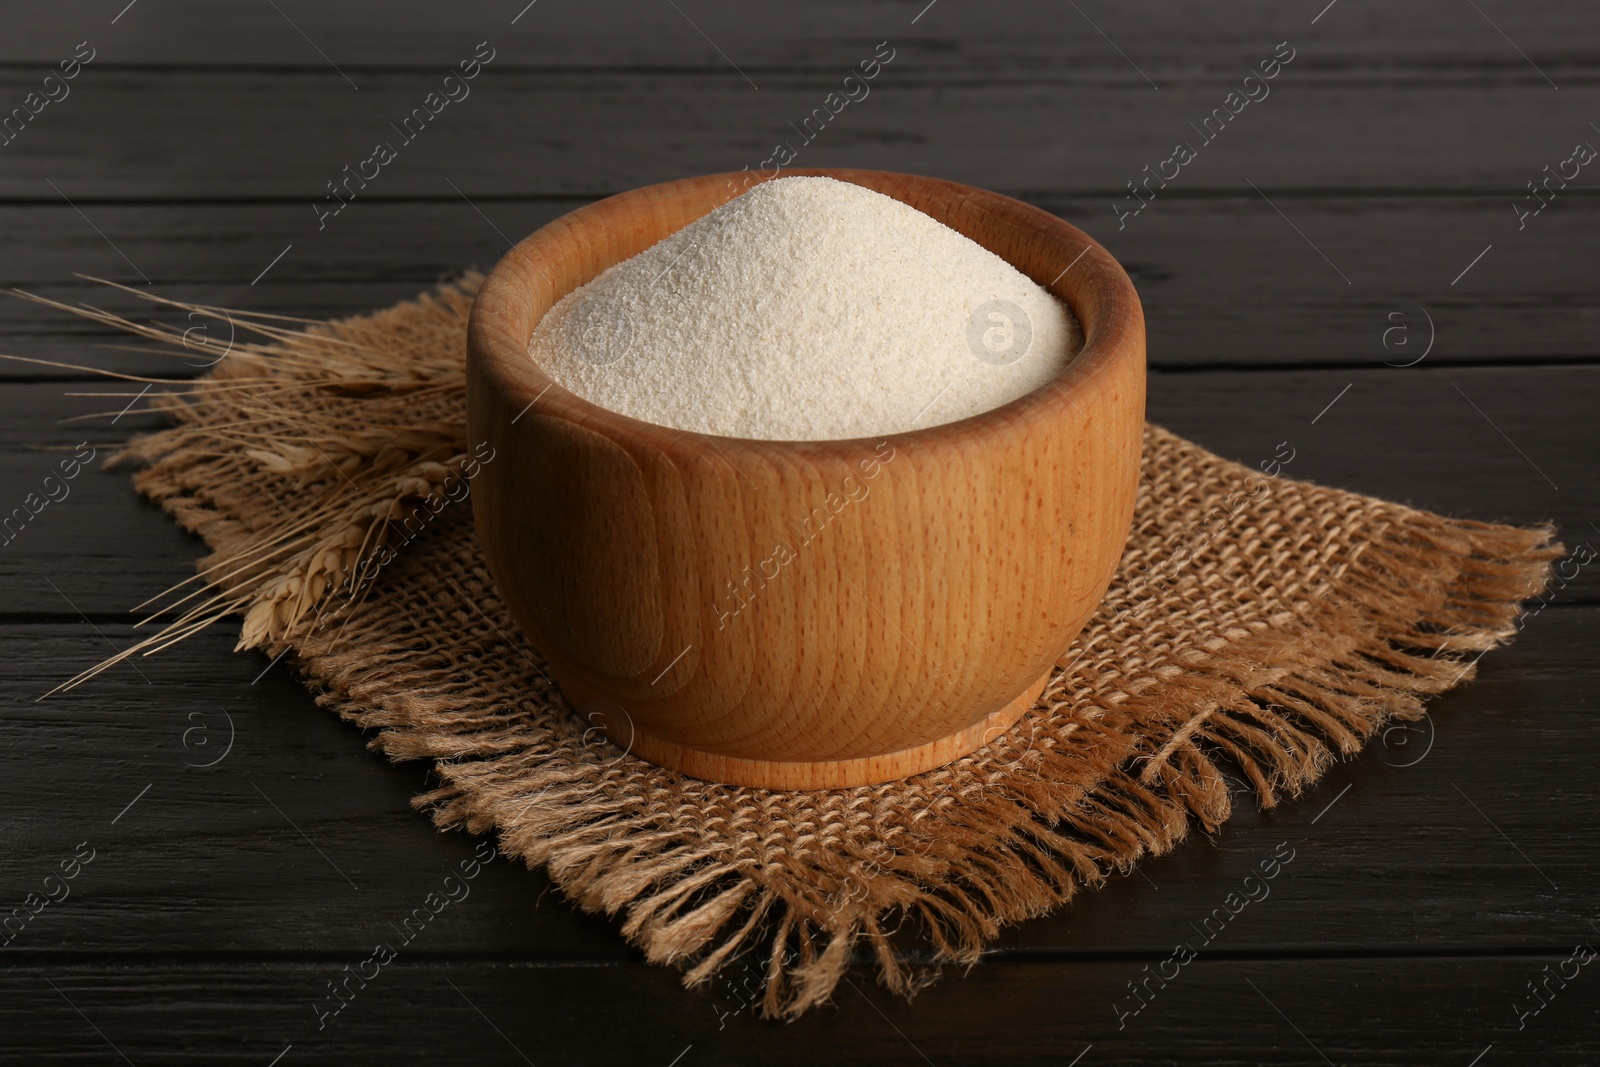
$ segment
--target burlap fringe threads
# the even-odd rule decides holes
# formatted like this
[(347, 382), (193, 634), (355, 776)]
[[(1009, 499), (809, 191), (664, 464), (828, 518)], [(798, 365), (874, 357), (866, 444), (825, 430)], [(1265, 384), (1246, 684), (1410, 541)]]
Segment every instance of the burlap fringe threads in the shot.
[(235, 340), (197, 349), (192, 335), (96, 311), (68, 310), (166, 344), (190, 362), (216, 360), (202, 379), (175, 381), (152, 401), (174, 425), (131, 442), (122, 457), (142, 465), (135, 484), (213, 548), (193, 582), (156, 601), (162, 629), (119, 657), (158, 650), (232, 614), (245, 616), (239, 647), (291, 651), (322, 704), (374, 734), (370, 744), (394, 759), (431, 759), (442, 786), (414, 800), (440, 827), (499, 834), (501, 851), (540, 867), (582, 908), (623, 917), (622, 933), (654, 962), (679, 966), (692, 987), (753, 952), (764, 977), (763, 1012), (791, 1018), (826, 1000), (864, 946), (885, 986), (909, 997), (945, 963), (974, 964), (1004, 924), (1043, 914), (1139, 860), (1174, 848), (1195, 822), (1211, 831), (1231, 814), (1229, 775), (1240, 775), (1263, 807), (1304, 790), (1338, 756), (1352, 756), (1389, 720), (1420, 717), (1424, 699), (1471, 676), (1478, 656), (1513, 636), (1519, 601), (1541, 592), (1553, 558), (1552, 532), (1456, 520), (1242, 468), (1155, 427), (1147, 429), (1142, 492), (1122, 569), (1100, 612), (1059, 666), (1038, 707), (996, 744), (944, 768), (885, 786), (801, 793), (765, 792), (686, 779), (618, 752), (583, 731), (520, 640), (483, 569), (460, 488), (478, 461), (465, 442), (462, 352), (475, 275), (373, 315), (320, 324), (177, 303), (171, 307), (229, 322)]

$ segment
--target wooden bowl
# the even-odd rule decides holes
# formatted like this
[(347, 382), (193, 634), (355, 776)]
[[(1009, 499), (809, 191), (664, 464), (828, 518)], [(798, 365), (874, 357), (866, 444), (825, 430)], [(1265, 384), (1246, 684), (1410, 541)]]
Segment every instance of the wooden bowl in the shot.
[(569, 701), (618, 744), (659, 765), (715, 781), (770, 788), (838, 787), (887, 781), (939, 766), (995, 739), (1037, 700), (1050, 671), (1098, 605), (1121, 555), (1135, 502), (1143, 427), (1145, 338), (1141, 306), (1130, 280), (1109, 253), (1073, 226), (1017, 200), (942, 180), (865, 170), (809, 170), (896, 197), (985, 246), (1063, 299), (1081, 321), (1086, 347), (1054, 381), (998, 409), (939, 427), (854, 440), (798, 442), (722, 438), (665, 428), (601, 409), (553, 383), (528, 356), (528, 341), (541, 316), (564, 295), (724, 203), (760, 180), (748, 172), (698, 177), (634, 190), (575, 211), (522, 240), (489, 274), (472, 311), (467, 369), (470, 440), (493, 445), (472, 492), (477, 529), (498, 590)]

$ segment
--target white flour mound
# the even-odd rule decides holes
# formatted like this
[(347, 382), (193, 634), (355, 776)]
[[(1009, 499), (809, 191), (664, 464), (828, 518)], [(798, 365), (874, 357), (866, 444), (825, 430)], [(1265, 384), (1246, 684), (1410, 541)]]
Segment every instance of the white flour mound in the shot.
[(1065, 305), (999, 257), (921, 212), (883, 194), (830, 178), (794, 177), (764, 182), (636, 256), (613, 266), (557, 303), (540, 321), (528, 345), (531, 358), (560, 385), (601, 407), (655, 424), (709, 434), (772, 440), (828, 440), (867, 437), (939, 425), (992, 409), (1030, 392), (1058, 374), (1082, 346), (1076, 321)]

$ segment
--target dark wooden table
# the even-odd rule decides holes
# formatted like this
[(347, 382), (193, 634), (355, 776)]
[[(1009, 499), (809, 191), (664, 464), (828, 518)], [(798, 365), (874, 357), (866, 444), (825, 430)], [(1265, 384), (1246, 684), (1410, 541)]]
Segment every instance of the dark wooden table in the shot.
[[(1119, 256), (1141, 290), (1150, 326), (1150, 417), (1227, 455), (1252, 463), (1291, 443), (1290, 473), (1477, 519), (1560, 523), (1568, 548), (1600, 543), (1596, 266), (1600, 165), (1575, 162), (1575, 145), (1600, 145), (1600, 15), (1580, 0), (1519, 6), (1506, 0), (990, 3), (912, 0), (776, 5), (690, 0), (345, 4), (87, 0), (7, 10), (0, 40), (0, 220), (4, 284), (130, 311), (138, 302), (75, 277), (95, 274), (169, 296), (294, 315), (345, 315), (389, 303), (469, 265), (490, 266), (512, 240), (582, 203), (644, 183), (762, 163), (787, 141), (798, 165), (859, 165), (945, 176), (1021, 196), (1076, 222)], [(900, 1004), (859, 967), (832, 1004), (788, 1026), (756, 1019), (740, 973), (693, 993), (627, 948), (611, 922), (576, 914), (540, 875), (497, 862), (323, 1029), (314, 1004), (474, 848), (409, 810), (426, 769), (386, 764), (264, 656), (232, 653), (232, 625), (42, 703), (39, 694), (129, 641), (134, 605), (190, 573), (202, 547), (134, 494), (125, 475), (90, 470), (0, 548), (5, 680), (0, 730), (0, 918), (24, 911), (0, 932), (0, 1045), (7, 1063), (483, 1063), (696, 1065), (747, 1063), (1575, 1064), (1600, 1062), (1600, 970), (1580, 966), (1600, 940), (1596, 571), (1590, 564), (1413, 733), (1396, 733), (1296, 802), (1235, 821), (1046, 918), (1008, 930), (986, 962)], [(141, 387), (37, 365), (0, 366), (0, 511), (21, 503), (80, 441), (104, 450), (142, 421), (119, 413)], [(199, 373), (168, 358), (97, 347), (120, 339), (68, 316), (10, 299), (0, 303), (5, 352), (137, 373)], [(1282, 874), (1136, 1016), (1113, 1006), (1279, 847), (1294, 851)], [(490, 61), (335, 217), (328, 191), (475, 52)], [(894, 57), (809, 144), (793, 128), (883, 43)], [(1245, 76), (1277, 56), (1265, 89)], [(1172, 177), (1175, 144), (1195, 150)], [(1258, 96), (1231, 114), (1229, 92)]]

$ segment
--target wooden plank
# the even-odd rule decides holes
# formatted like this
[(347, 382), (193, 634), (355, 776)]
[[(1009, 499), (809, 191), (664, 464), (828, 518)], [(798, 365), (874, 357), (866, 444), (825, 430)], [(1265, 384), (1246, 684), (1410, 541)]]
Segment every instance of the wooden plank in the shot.
[[(113, 672), (74, 692), (35, 702), (37, 695), (131, 639), (126, 626), (9, 625), (12, 686), (0, 700), (0, 802), (9, 813), (0, 899), (8, 910), (85, 839), (98, 851), (69, 898), (32, 921), (6, 950), (15, 953), (355, 952), (365, 947), (472, 852), (470, 840), (435, 832), (407, 803), (425, 784), (421, 767), (394, 767), (362, 747), (360, 734), (315, 706), (287, 669), (258, 654), (231, 655), (229, 636), (217, 632)], [(1185, 938), (1201, 946), (1201, 926), (1236, 892), (1283, 846), (1292, 854), (1262, 900), (1211, 932), (1206, 951), (1427, 952), (1561, 946), (1589, 917), (1595, 856), (1570, 844), (1600, 834), (1600, 797), (1588, 764), (1600, 736), (1594, 644), (1600, 637), (1600, 608), (1549, 608), (1529, 620), (1523, 639), (1483, 661), (1480, 680), (1437, 701), (1417, 730), (1393, 733), (1356, 763), (1336, 769), (1311, 795), (1264, 815), (1242, 798), (1239, 816), (1211, 841), (1199, 839), (1053, 914), (1006, 931), (998, 955), (1015, 959), (1165, 952)], [(429, 933), (428, 951), (615, 961), (631, 957), (609, 921), (574, 914), (543, 879), (497, 861), (474, 884), (472, 896)]]
[[(908, 1005), (893, 1000), (857, 969), (829, 1006), (788, 1024), (763, 1021), (742, 1009), (738, 987), (686, 992), (663, 970), (643, 967), (530, 966), (480, 961), (434, 962), (401, 955), (362, 987), (350, 979), (353, 1000), (319, 1030), (318, 1004), (332, 1002), (327, 983), (363, 962), (359, 954), (327, 961), (153, 962), (14, 964), (0, 976), (0, 1025), (21, 1060), (66, 1064), (115, 1062), (119, 1052), (131, 1063), (267, 1064), (280, 1054), (283, 1062), (421, 1063), (448, 1060), (514, 1064), (818, 1064), (1135, 1064), (1300, 1065), (1325, 1062), (1391, 1067), (1483, 1061), (1592, 1064), (1600, 1001), (1586, 988), (1596, 977), (1573, 962), (1571, 945), (1559, 953), (1508, 957), (1191, 962), (1119, 1030), (1114, 1003), (1147, 964), (1128, 962), (989, 966), (946, 978)], [(1564, 967), (1574, 977), (1550, 996), (1547, 1007), (1518, 1030), (1517, 1004), (1534, 1002), (1524, 986)], [(1573, 932), (1573, 942), (1594, 940), (1593, 932)]]
[[(1595, 859), (1571, 844), (1600, 833), (1600, 816), (1581, 811), (1600, 798), (1593, 776), (1573, 765), (1571, 773), (1549, 773), (1599, 700), (1590, 677), (1590, 643), (1600, 638), (1600, 615), (1592, 608), (1548, 608), (1528, 617), (1516, 643), (1483, 659), (1477, 679), (1431, 703), (1426, 719), (1386, 730), (1357, 758), (1332, 770), (1307, 796), (1262, 813), (1238, 782), (1235, 817), (1209, 841), (1196, 839), (1050, 916), (1006, 931), (998, 950), (1025, 959), (1040, 953), (1112, 950), (1129, 939), (1146, 948), (1187, 942), (1201, 952), (1246, 952), (1270, 946), (1286, 952), (1421, 952), (1454, 945), (1488, 951), (1538, 944), (1558, 946), (1585, 929), (1592, 909), (1582, 901)], [(1261, 866), (1286, 853), (1295, 857), (1265, 886)], [(1230, 892), (1262, 899), (1228, 907), (1223, 903)]]
[(1587, 468), (1597, 442), (1592, 424), (1578, 412), (1592, 409), (1600, 384), (1600, 369), (1586, 367), (1498, 368), (1429, 367), (1426, 362), (1408, 369), (1220, 373), (1152, 375), (1147, 414), (1150, 420), (1254, 467), (1285, 440), (1297, 451), (1284, 473), (1457, 516), (1518, 523), (1555, 520), (1573, 541), (1597, 537), (1591, 523), (1600, 522)]
[[(1252, 192), (1242, 197), (1154, 202), (1120, 232), (1104, 201), (1046, 196), (1034, 201), (1105, 243), (1127, 267), (1145, 304), (1152, 367), (1337, 363), (1368, 367), (1410, 363), (1427, 353), (1427, 364), (1591, 359), (1600, 354), (1600, 333), (1581, 263), (1600, 232), (1600, 199), (1562, 200), (1520, 234), (1506, 198), (1309, 198), (1286, 205), (1292, 225)], [(71, 277), (81, 272), (145, 288), (131, 261), (164, 297), (310, 317), (351, 315), (409, 296), (470, 265), (487, 270), (511, 242), (578, 206), (571, 201), (541, 199), (469, 203), (459, 198), (441, 202), (357, 203), (322, 235), (315, 234), (307, 204), (93, 207), (91, 225), (68, 206), (0, 207), (0, 228), (13, 237), (0, 264), (3, 283), (69, 303), (85, 302), (194, 331), (192, 351), (173, 356), (133, 356), (94, 346), (127, 344), (127, 339), (64, 313), (13, 299), (0, 299), (0, 334), (9, 353), (136, 373), (193, 375), (223, 351), (231, 331)], [(0, 378), (61, 377), (60, 369), (0, 363)], [(1494, 246), (1454, 287), (1449, 283), (1489, 243)], [(258, 283), (251, 281), (289, 245), (293, 246)]]
[[(1216, 189), (1431, 189), (1504, 191), (1506, 217), (1545, 165), (1557, 166), (1595, 132), (1524, 64), (1422, 80), (1317, 65), (1311, 44), (1302, 58), (1279, 72), (1266, 98), (1247, 106), (1208, 142), (1198, 128), (1244, 77), (1244, 67), (1181, 74), (1157, 93), (1133, 76), (1088, 81), (1070, 73), (1029, 76), (1025, 81), (953, 80), (949, 72), (919, 66), (911, 48), (880, 71), (867, 96), (842, 110), (808, 140), (799, 126), (842, 81), (839, 72), (765, 74), (758, 92), (732, 72), (605, 72), (486, 69), (424, 125), (406, 134), (398, 126), (442, 83), (443, 71), (368, 72), (359, 94), (328, 73), (87, 68), (68, 98), (39, 112), (6, 147), (0, 197), (42, 202), (153, 199), (179, 201), (279, 197), (303, 203), (305, 241), (317, 230), (312, 203), (339, 206), (327, 183), (350, 181), (338, 197), (451, 197), (451, 182), (468, 197), (605, 194), (684, 175), (770, 166), (777, 144), (790, 143), (798, 166), (857, 166), (928, 174), (1008, 191), (1072, 193), (1104, 197), (1106, 212), (1182, 141), (1196, 153), (1159, 194), (1168, 200)], [(41, 79), (37, 71), (0, 71), (0, 100), (23, 100)], [(1595, 74), (1561, 73), (1571, 95), (1593, 91)], [(366, 164), (366, 180), (346, 178), (388, 143), (395, 158)], [(1271, 58), (1277, 37), (1259, 42), (1259, 59)]]
[[(1522, 523), (1556, 520), (1570, 545), (1586, 540), (1600, 545), (1600, 510), (1591, 413), (1600, 381), (1600, 367), (1433, 368), (1425, 361), (1416, 367), (1278, 372), (1240, 371), (1150, 375), (1148, 417), (1231, 458), (1256, 466), (1286, 440), (1296, 452), (1287, 474), (1465, 517)], [(70, 482), (66, 499), (46, 505), (20, 534), (0, 548), (0, 611), (75, 618), (62, 593), (86, 613), (121, 613), (189, 575), (203, 548), (132, 491), (126, 474), (99, 470), (98, 465)], [(82, 440), (107, 451), (141, 424), (133, 416), (67, 425), (60, 420), (83, 413), (116, 411), (132, 400), (142, 386), (72, 382), (6, 385), (0, 391), (0, 501), (16, 508)], [(1588, 567), (1565, 595), (1592, 597), (1600, 584)], [(111, 397), (68, 397), (65, 392), (115, 392)]]
[[(6, 863), (0, 893), (7, 914), (85, 840), (96, 851), (66, 900), (37, 916), (5, 947), (14, 954), (48, 949), (95, 952), (324, 951), (366, 945), (474, 856), (475, 842), (462, 834), (439, 834), (408, 802), (430, 785), (423, 766), (398, 767), (365, 749), (360, 732), (318, 708), (287, 667), (258, 654), (232, 655), (233, 633), (207, 632), (169, 654), (122, 666), (103, 681), (38, 702), (40, 694), (134, 639), (129, 626), (80, 624), (72, 626), (9, 626), (2, 631), (18, 665), (0, 702)], [(609, 923), (577, 914), (553, 893), (544, 877), (500, 860), (483, 867), (457, 908), (428, 929), (434, 946), (622, 960), (632, 956)]]
[[(11, 618), (44, 615), (74, 620), (111, 613), (120, 618), (150, 597), (194, 576), (196, 563), (207, 551), (201, 539), (183, 532), (160, 509), (137, 494), (127, 471), (107, 471), (104, 466), (119, 444), (141, 428), (157, 425), (152, 416), (113, 414), (134, 400), (142, 387), (125, 383), (76, 382), (0, 386), (0, 433), (5, 460), (0, 466), (0, 513), (11, 520), (0, 545), (0, 613)], [(63, 421), (75, 413), (112, 411), (95, 426)], [(125, 392), (113, 397), (67, 397), (63, 392), (83, 390)]]
[[(487, 36), (509, 49), (508, 62), (537, 67), (635, 67), (720, 70), (735, 78), (730, 61), (748, 72), (851, 64), (860, 45), (888, 38), (918, 48), (929, 65), (958, 72), (1072, 69), (1139, 78), (1117, 47), (1153, 76), (1255, 60), (1251, 42), (1273, 43), (1289, 35), (1315, 42), (1330, 59), (1442, 73), (1473, 65), (1530, 68), (1484, 19), (1459, 5), (1438, 1), (1397, 6), (1376, 0), (1342, 0), (1327, 13), (1323, 4), (1272, 5), (1222, 0), (1200, 7), (1139, 0), (1082, 2), (1083, 16), (1046, 0), (975, 5), (931, 4), (926, 0), (830, 0), (798, 7), (772, 1), (696, 0), (680, 13), (649, 0), (614, 0), (600, 19), (582, 5), (528, 4), (527, 0), (457, 3), (444, 8), (419, 0), (396, 0), (377, 18), (359, 5), (322, 5), (284, 0), (277, 14), (267, 5), (217, 5), (198, 0), (174, 0), (135, 7), (112, 24), (128, 0), (92, 0), (75, 5), (72, 26), (47, 9), (19, 12), (9, 29), (3, 58), (11, 64), (53, 64), (86, 34), (105, 49), (103, 63), (175, 66), (254, 66), (314, 70), (340, 85), (334, 63), (347, 72), (373, 66), (436, 67)], [(1553, 77), (1592, 56), (1592, 20), (1579, 0), (1520, 9), (1501, 3), (1483, 7)]]

